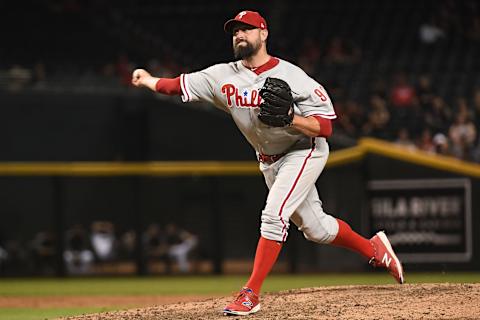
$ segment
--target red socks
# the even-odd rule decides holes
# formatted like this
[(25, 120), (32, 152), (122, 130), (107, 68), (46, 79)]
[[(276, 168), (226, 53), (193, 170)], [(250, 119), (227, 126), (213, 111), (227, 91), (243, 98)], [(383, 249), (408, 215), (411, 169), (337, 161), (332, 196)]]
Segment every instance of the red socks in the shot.
[(280, 252), (282, 247), (282, 243), (264, 238), (261, 236), (258, 242), (254, 263), (253, 270), (249, 280), (245, 286), (253, 290), (255, 294), (259, 295), (262, 284), (275, 263)]
[[(259, 295), (263, 283), (265, 279), (275, 263), (282, 247), (282, 243), (264, 238), (261, 236), (258, 242), (252, 274), (245, 286), (251, 289), (255, 294)], [(374, 250), (372, 245), (369, 240), (354, 232), (348, 224), (341, 220), (337, 219), (339, 226), (339, 230), (337, 236), (331, 243), (333, 245), (344, 247), (357, 252), (370, 260), (374, 255)]]
[(330, 244), (334, 245), (347, 248), (356, 252), (362, 255), (368, 259), (371, 259), (374, 255), (374, 250), (372, 245), (369, 240), (363, 237), (357, 233), (353, 231), (349, 225), (345, 222), (343, 220), (337, 219), (339, 226), (339, 230), (337, 235), (335, 239)]

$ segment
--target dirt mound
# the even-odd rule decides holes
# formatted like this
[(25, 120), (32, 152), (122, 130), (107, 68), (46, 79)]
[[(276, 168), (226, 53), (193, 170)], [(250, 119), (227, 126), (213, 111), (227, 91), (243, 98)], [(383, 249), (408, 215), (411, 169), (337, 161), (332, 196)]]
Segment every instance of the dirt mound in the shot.
[[(248, 317), (248, 319), (417, 319), (480, 319), (480, 284), (408, 284), (402, 285), (368, 286), (349, 286), (314, 288), (284, 291), (277, 293), (264, 294), (262, 298), (262, 310), (256, 314)], [(196, 302), (186, 302), (140, 309), (81, 316), (66, 318), (70, 320), (102, 320), (125, 319), (145, 320), (170, 319), (236, 319), (237, 317), (224, 317), (220, 311), (231, 298), (212, 299)]]

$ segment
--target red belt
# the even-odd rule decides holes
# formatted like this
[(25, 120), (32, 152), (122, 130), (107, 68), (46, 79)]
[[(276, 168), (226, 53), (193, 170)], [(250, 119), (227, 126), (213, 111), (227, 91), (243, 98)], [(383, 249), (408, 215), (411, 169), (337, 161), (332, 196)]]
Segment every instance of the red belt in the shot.
[(286, 153), (282, 153), (282, 154), (271, 155), (259, 154), (258, 157), (258, 161), (262, 163), (271, 164), (277, 161), (285, 155), (286, 155)]

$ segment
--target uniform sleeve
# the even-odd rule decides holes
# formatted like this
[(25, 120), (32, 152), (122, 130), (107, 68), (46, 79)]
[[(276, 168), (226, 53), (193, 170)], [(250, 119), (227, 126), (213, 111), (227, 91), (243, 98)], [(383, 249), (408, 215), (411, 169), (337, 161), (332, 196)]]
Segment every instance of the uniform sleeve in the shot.
[(304, 83), (299, 91), (298, 96), (294, 96), (295, 102), (298, 108), (302, 113), (303, 116), (317, 116), (328, 119), (334, 119), (337, 117), (334, 110), (332, 102), (325, 89), (320, 84), (310, 77), (306, 76)]
[(182, 101), (185, 102), (204, 101), (212, 103), (214, 102), (214, 90), (215, 82), (213, 66), (208, 68), (197, 72), (180, 75), (180, 81)]

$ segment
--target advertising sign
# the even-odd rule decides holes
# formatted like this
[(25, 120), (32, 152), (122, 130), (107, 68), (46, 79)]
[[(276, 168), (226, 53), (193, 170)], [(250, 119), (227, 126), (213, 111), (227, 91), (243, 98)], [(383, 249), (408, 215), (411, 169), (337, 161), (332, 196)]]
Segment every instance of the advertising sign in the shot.
[(369, 195), (369, 223), (372, 234), (380, 230), (385, 230), (400, 259), (404, 262), (424, 263), (443, 262), (467, 262), (471, 260), (472, 252), (472, 229), (471, 190), (470, 179), (410, 179), (408, 180), (373, 180), (368, 183)]

